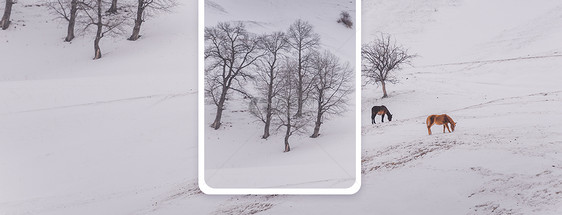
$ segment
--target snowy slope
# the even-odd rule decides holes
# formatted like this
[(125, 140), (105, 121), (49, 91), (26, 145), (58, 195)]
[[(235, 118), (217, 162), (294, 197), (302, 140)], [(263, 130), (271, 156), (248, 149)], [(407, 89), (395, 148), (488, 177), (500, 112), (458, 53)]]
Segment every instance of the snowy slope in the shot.
[(88, 212), (94, 214), (123, 214), (149, 207), (154, 203), (153, 198), (173, 191), (195, 181), (197, 156), (196, 139), (196, 75), (196, 2), (184, 2), (171, 13), (147, 19), (142, 30), (143, 37), (135, 42), (126, 41), (127, 34), (116, 38), (107, 37), (100, 42), (104, 58), (92, 61), (92, 35), (79, 36), (71, 43), (64, 43), (65, 26), (54, 19), (43, 5), (36, 6), (36, 1), (21, 0), (13, 7), (13, 24), (8, 30), (0, 32), (0, 56), (2, 60), (0, 71), (0, 176), (0, 214), (74, 214)]
[[(145, 23), (144, 36), (134, 44), (115, 38), (115, 46), (101, 46), (108, 53), (98, 62), (91, 62), (90, 39), (80, 38), (71, 45), (62, 43), (64, 27), (51, 21), (44, 8), (24, 7), (16, 13), (17, 6), (30, 4), (35, 1), (21, 0), (14, 7), (13, 18), (27, 25), (0, 32), (0, 59), (11, 56), (0, 64), (0, 200), (0, 214), (248, 214), (263, 211), (270, 214), (562, 214), (562, 172), (561, 96), (559, 84), (560, 57), (549, 57), (452, 65), (442, 64), (534, 56), (553, 56), (562, 51), (558, 41), (561, 33), (562, 5), (556, 1), (464, 1), (442, 0), (420, 1), (363, 1), (363, 41), (371, 40), (382, 31), (394, 34), (400, 42), (419, 55), (413, 68), (403, 69), (401, 83), (388, 86), (390, 98), (381, 100), (380, 88), (368, 87), (363, 90), (363, 170), (362, 189), (353, 196), (207, 196), (197, 190), (196, 152), (196, 36), (195, 1), (184, 2), (173, 14), (165, 14)], [(459, 123), (455, 133), (442, 134), (438, 125), (433, 127), (434, 136), (428, 136), (423, 122), (428, 114), (449, 113)], [(368, 118), (370, 105), (386, 104), (395, 117), (391, 123), (371, 125)], [(491, 28), (471, 24), (472, 20), (489, 21)], [(145, 70), (132, 70), (128, 68), (140, 63)], [(42, 32), (32, 37), (27, 32)], [(110, 38), (101, 44), (113, 43)], [(57, 56), (70, 57), (70, 61)]]
[[(562, 60), (560, 42), (562, 17), (560, 1), (529, 2), (525, 1), (369, 1), (363, 6), (363, 41), (373, 40), (380, 32), (391, 33), (403, 45), (419, 56), (410, 67), (400, 72), (401, 83), (388, 87), (390, 99), (379, 99), (382, 93), (380, 88), (370, 86), (363, 89), (362, 111), (363, 157), (364, 185), (362, 191), (379, 190), (379, 194), (371, 195), (379, 204), (372, 208), (385, 214), (560, 214), (562, 210), (562, 158), (562, 141), (560, 121), (562, 117), (562, 88), (559, 81), (562, 77), (559, 70)], [(442, 133), (442, 126), (432, 126), (433, 135), (428, 136), (424, 121), (428, 115), (446, 113), (458, 123), (455, 133)], [(394, 122), (370, 125), (370, 106), (385, 104), (393, 114)]]

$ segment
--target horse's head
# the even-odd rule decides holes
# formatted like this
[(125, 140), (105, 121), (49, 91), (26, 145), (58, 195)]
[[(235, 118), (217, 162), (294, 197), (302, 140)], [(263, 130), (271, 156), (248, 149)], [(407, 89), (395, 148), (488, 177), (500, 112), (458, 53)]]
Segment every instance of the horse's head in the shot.
[(388, 120), (391, 121), (392, 121), (392, 116), (389, 112), (388, 114)]
[(456, 122), (452, 122), (451, 124), (451, 128), (454, 133), (455, 128), (457, 123)]

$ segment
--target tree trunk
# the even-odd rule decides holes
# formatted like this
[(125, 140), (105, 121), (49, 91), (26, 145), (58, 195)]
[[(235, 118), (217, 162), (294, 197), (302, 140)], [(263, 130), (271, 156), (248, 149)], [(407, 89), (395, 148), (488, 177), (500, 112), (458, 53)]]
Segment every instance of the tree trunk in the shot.
[(76, 21), (77, 11), (77, 0), (72, 0), (71, 3), (70, 17), (69, 20), (67, 31), (67, 35), (65, 39), (65, 42), (69, 42), (75, 37), (74, 33), (75, 19)]
[(272, 114), (271, 99), (272, 98), (268, 98), (268, 102), (266, 112), (266, 117), (264, 129), (264, 135), (263, 133), (262, 139), (267, 139), (270, 135), (270, 127)]
[(267, 117), (266, 122), (264, 128), (264, 135), (263, 133), (262, 139), (266, 139), (270, 136), (269, 129), (270, 131), (271, 117), (269, 116), (265, 116)]
[(99, 44), (99, 43), (101, 39), (101, 32), (102, 24), (98, 25), (98, 28), (95, 40), (94, 41), (94, 49), (95, 53), (94, 60), (99, 59), (102, 57), (101, 50)]
[(1, 22), (0, 20), (0, 25), (2, 29), (2, 30), (6, 30), (9, 26), (11, 21), (10, 20), (11, 13), (12, 7), (13, 3), (14, 4), (13, 0), (6, 0), (6, 3), (4, 12)]
[(227, 88), (223, 86), (223, 88), (219, 102), (217, 106), (217, 110), (215, 119), (213, 123), (212, 122), (211, 127), (217, 130), (220, 128), (222, 115), (224, 104), (226, 97)]
[(273, 68), (270, 73), (270, 81), (268, 85), (267, 108), (266, 106), (266, 117), (264, 129), (264, 133), (262, 137), (262, 139), (267, 139), (270, 135), (270, 131), (269, 133), (270, 128), (272, 113), (272, 109), (273, 89), (273, 82), (274, 80), (272, 72), (273, 72)]
[(296, 115), (297, 117), (301, 117), (302, 116), (303, 98), (303, 85), (302, 58), (301, 50), (299, 48), (298, 55), (298, 74), (297, 93), (297, 111)]
[(312, 135), (311, 134), (311, 138), (315, 138), (319, 136), (320, 135), (319, 133), (320, 127), (322, 123), (321, 121), (322, 117), (322, 109), (321, 102), (319, 99), (318, 106), (317, 118), (316, 119), (314, 131)]
[(97, 24), (96, 22), (97, 28), (96, 37), (94, 41), (94, 45), (95, 55), (94, 60), (99, 59), (102, 57), (101, 50), (99, 46), (99, 43), (101, 39), (103, 36), (102, 30), (103, 30), (102, 18), (101, 9), (101, 0), (98, 0), (97, 3)]
[(139, 35), (140, 31), (141, 25), (143, 21), (142, 16), (143, 18), (145, 0), (138, 0), (137, 14), (134, 25), (132, 35), (127, 39), (131, 41), (135, 41), (141, 36)]
[(288, 152), (290, 151), (289, 138), (291, 134), (291, 127), (292, 129), (291, 122), (291, 113), (290, 108), (291, 106), (290, 101), (287, 100), (287, 103), (288, 101), (286, 108), (287, 108), (286, 112), (287, 111), (286, 115), (287, 119), (286, 128), (286, 132), (284, 140), (285, 148), (284, 152)]
[(285, 147), (284, 152), (289, 152), (290, 150), (289, 140), (291, 129), (291, 127), (290, 120), (288, 124), (287, 123), (287, 128), (284, 140)]
[(112, 0), (112, 2), (111, 6), (108, 10), (107, 13), (113, 13), (113, 14), (117, 13), (117, 0)]
[(386, 85), (384, 80), (382, 80), (381, 82), (383, 93), (383, 97), (381, 98), (386, 98), (388, 97), (386, 89)]

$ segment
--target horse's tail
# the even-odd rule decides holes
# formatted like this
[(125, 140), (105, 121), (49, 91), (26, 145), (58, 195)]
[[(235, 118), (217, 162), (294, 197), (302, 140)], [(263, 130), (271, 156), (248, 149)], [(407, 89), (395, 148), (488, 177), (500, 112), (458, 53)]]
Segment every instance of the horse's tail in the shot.
[(435, 119), (435, 115), (430, 115), (426, 120), (427, 127), (429, 127), (433, 124)]

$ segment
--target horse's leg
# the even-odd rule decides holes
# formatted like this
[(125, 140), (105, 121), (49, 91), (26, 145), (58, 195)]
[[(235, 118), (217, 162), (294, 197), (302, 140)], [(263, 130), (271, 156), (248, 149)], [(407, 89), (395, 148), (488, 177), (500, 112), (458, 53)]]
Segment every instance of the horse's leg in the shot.
[(381, 117), (381, 122), (384, 122), (384, 118), (385, 114), (383, 114), (381, 115), (382, 119)]
[(445, 133), (445, 128), (447, 124), (445, 124), (447, 123), (443, 124), (443, 133)]
[(431, 135), (432, 134), (431, 131), (431, 125), (428, 125), (427, 128), (428, 130), (428, 134)]
[(372, 120), (372, 124), (376, 124), (375, 121), (376, 114), (372, 114), (372, 118), (371, 116)]
[(451, 132), (451, 130), (449, 128), (448, 123), (446, 123), (444, 124), (449, 132), (450, 134)]

